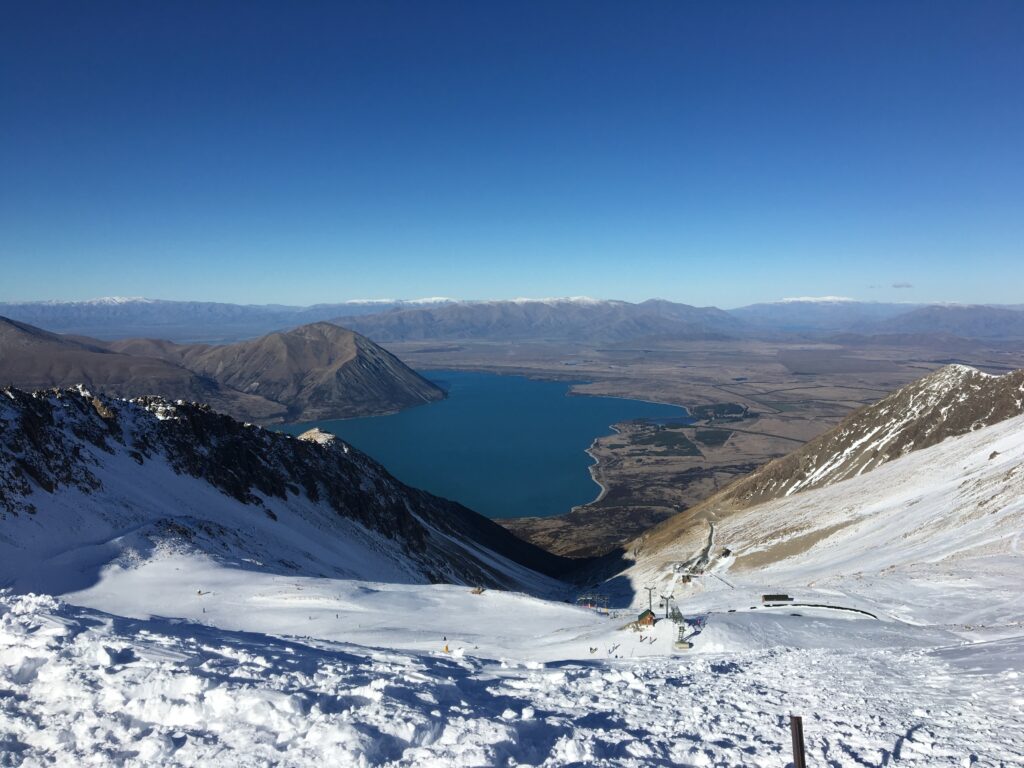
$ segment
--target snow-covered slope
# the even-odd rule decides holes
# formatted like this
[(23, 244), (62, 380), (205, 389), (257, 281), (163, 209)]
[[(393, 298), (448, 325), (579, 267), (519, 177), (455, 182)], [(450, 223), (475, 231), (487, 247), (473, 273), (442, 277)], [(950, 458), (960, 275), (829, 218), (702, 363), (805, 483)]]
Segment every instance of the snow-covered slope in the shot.
[[(882, 619), (974, 637), (1024, 635), (1024, 467), (1024, 417), (1016, 417), (901, 457), (864, 475), (722, 515), (710, 514), (670, 541), (653, 535), (635, 549), (636, 560), (624, 575), (635, 587), (656, 583), (684, 603), (747, 610), (764, 593), (789, 593), (802, 603), (821, 603), (864, 610)], [(677, 572), (700, 574), (688, 582), (675, 576)]]
[(1024, 753), (1019, 675), (1022, 642), (1008, 641), (952, 649), (774, 650), (738, 654), (553, 665), (497, 663), (466, 656), (405, 653), (299, 638), (281, 638), (158, 619), (130, 620), (64, 604), (50, 598), (0, 596), (0, 759), (5, 765), (246, 766), (545, 766), (782, 766), (789, 763), (788, 713), (804, 713), (809, 765), (857, 768), (888, 765), (913, 768), (1019, 765)]
[[(0, 561), (19, 592), (29, 587), (59, 594), (64, 599), (0, 592), (0, 764), (472, 766), (777, 766), (790, 762), (788, 714), (803, 714), (810, 766), (1013, 766), (1024, 764), (1022, 574), (1024, 570), (1024, 417), (1010, 418), (893, 459), (869, 473), (733, 511), (664, 542), (638, 542), (634, 566), (600, 589), (632, 598), (648, 585), (680, 607), (693, 648), (679, 651), (674, 622), (633, 628), (636, 611), (597, 612), (536, 595), (553, 585), (441, 521), (444, 512), (393, 483), (367, 460), (321, 432), (286, 444), (249, 427), (224, 462), (225, 435), (199, 408), (156, 401), (122, 404), (71, 393), (0, 398), (4, 490), (0, 500), (15, 501), (0, 521)], [(536, 594), (426, 582), (422, 570), (435, 548), (500, 582), (533, 586)], [(296, 445), (327, 478), (316, 503), (301, 472), (282, 497), (274, 492), (286, 445)], [(360, 469), (366, 516), (342, 516), (331, 504), (347, 486), (329, 468), (350, 461)], [(380, 497), (395, 500), (423, 527), (427, 553), (388, 545), (415, 535), (396, 523), (379, 529)], [(71, 526), (65, 539), (45, 540), (46, 486), (67, 501), (50, 510)], [(149, 517), (125, 526), (140, 505), (171, 529), (157, 530)], [(117, 478), (141, 470), (154, 474), (130, 489)], [(795, 601), (773, 606), (760, 601), (766, 593), (787, 592)], [(38, 555), (16, 561), (15, 535)], [(349, 526), (345, 552), (335, 543), (336, 525)]]
[(862, 474), (905, 454), (934, 445), (950, 437), (966, 433), (1024, 413), (1024, 370), (998, 376), (989, 375), (963, 365), (950, 365), (898, 390), (876, 403), (858, 410), (836, 427), (792, 453), (765, 466), (731, 485), (712, 501), (750, 504), (823, 486)]
[[(676, 627), (669, 621), (633, 632), (628, 612), (606, 617), (577, 607), (513, 593), (445, 585), (392, 584), (243, 570), (206, 555), (177, 551), (107, 566), (93, 586), (66, 596), (71, 605), (50, 598), (0, 594), (0, 700), (0, 747), (21, 763), (146, 765), (565, 766), (775, 766), (789, 762), (788, 714), (803, 714), (810, 766), (1015, 766), (1024, 763), (1021, 600), (1024, 416), (907, 455), (863, 476), (761, 505), (716, 525), (704, 575), (684, 584), (673, 568), (704, 548), (678, 545), (672, 561), (639, 563), (627, 577), (671, 596), (685, 616), (705, 622), (690, 651), (675, 651)], [(791, 593), (795, 603), (766, 608), (761, 593)]]
[(125, 401), (93, 396), (80, 389), (31, 394), (14, 389), (0, 390), (0, 582), (25, 590), (61, 593), (89, 587), (107, 565), (145, 562), (171, 552), (195, 552), (243, 569), (282, 574), (317, 575), (411, 583), (446, 582), (543, 588), (546, 582), (530, 566), (552, 570), (560, 561), (516, 539), (495, 524), (458, 505), (401, 485), (373, 460), (343, 443), (314, 434), (308, 441), (241, 424), (202, 406), (153, 398)]

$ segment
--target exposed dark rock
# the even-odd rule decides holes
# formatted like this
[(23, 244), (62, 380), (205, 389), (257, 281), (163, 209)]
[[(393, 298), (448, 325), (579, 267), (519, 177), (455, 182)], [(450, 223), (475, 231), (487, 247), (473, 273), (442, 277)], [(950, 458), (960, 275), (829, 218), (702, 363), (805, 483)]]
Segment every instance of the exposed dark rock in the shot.
[(327, 504), (335, 513), (397, 543), (431, 580), (507, 586), (503, 573), (474, 552), (483, 547), (533, 569), (553, 575), (564, 571), (570, 563), (519, 540), (491, 521), (455, 503), (403, 485), (370, 458), (338, 439), (300, 439), (240, 422), (200, 404), (150, 397), (122, 400), (93, 395), (85, 390), (55, 390), (33, 393), (9, 388), (0, 390), (0, 530), (3, 517), (36, 512), (48, 495), (72, 489), (91, 494), (102, 489), (95, 470), (104, 455), (122, 452), (134, 460), (128, 467), (164, 460), (177, 473), (201, 479), (232, 498), (275, 519), (266, 502), (272, 498), (286, 502), (300, 496)]

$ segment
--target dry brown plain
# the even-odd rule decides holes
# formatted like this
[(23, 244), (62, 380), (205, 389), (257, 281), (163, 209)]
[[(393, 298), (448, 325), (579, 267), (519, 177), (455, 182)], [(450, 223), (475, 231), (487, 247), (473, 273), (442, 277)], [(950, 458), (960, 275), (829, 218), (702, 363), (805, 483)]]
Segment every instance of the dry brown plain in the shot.
[[(705, 417), (688, 426), (626, 423), (615, 425), (615, 433), (597, 439), (589, 451), (599, 461), (592, 471), (605, 490), (600, 499), (556, 517), (499, 520), (517, 534), (561, 555), (586, 556), (607, 552), (669, 516), (693, 506), (719, 488), (769, 460), (787, 453), (834, 425), (852, 411), (947, 363), (961, 362), (995, 374), (1024, 367), (1024, 345), (967, 342), (959, 339), (855, 339), (833, 341), (668, 341), (608, 346), (556, 343), (439, 342), (390, 344), (386, 347), (414, 368), (475, 370), (574, 382), (574, 394), (627, 397), (682, 405)], [(730, 403), (744, 407), (741, 417), (713, 417), (700, 407)]]

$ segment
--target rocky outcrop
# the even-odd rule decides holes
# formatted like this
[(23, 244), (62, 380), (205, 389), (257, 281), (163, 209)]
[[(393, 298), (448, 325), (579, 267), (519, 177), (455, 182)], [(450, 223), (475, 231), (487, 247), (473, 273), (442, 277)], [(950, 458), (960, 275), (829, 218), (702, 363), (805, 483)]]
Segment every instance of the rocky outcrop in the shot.
[[(512, 536), (499, 526), (457, 504), (403, 485), (365, 454), (321, 432), (309, 433), (302, 439), (242, 423), (200, 404), (149, 397), (125, 400), (93, 395), (83, 388), (30, 393), (12, 388), (0, 389), (0, 541), (17, 528), (11, 521), (27, 516), (56, 532), (67, 522), (58, 514), (47, 513), (55, 500), (105, 496), (104, 477), (115, 477), (119, 485), (152, 483), (145, 469), (152, 464), (167, 465), (175, 474), (193, 479), (251, 510), (254, 520), (276, 520), (274, 510), (288, 509), (307, 516), (315, 512), (324, 536), (332, 536), (330, 519), (350, 521), (400, 552), (411, 568), (427, 580), (503, 586), (518, 585), (511, 566), (557, 574), (567, 563)], [(126, 508), (123, 500), (113, 498), (102, 512), (104, 527), (129, 529), (148, 517), (145, 508)], [(162, 520), (164, 531), (176, 531), (174, 521)]]

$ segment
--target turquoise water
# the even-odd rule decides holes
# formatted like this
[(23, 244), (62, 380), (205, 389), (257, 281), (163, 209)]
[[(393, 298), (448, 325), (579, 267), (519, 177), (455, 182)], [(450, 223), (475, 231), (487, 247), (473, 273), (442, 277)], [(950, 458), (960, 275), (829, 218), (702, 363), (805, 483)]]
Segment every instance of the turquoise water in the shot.
[(455, 371), (428, 371), (422, 373), (448, 391), (448, 399), (386, 416), (313, 422), (284, 428), (295, 435), (315, 425), (342, 438), (375, 458), (403, 482), (459, 502), (491, 518), (556, 515), (593, 500), (600, 490), (588, 472), (593, 460), (584, 452), (596, 437), (611, 433), (610, 424), (640, 418), (656, 420), (686, 417), (685, 408), (618, 398), (567, 396), (568, 384), (511, 376)]

